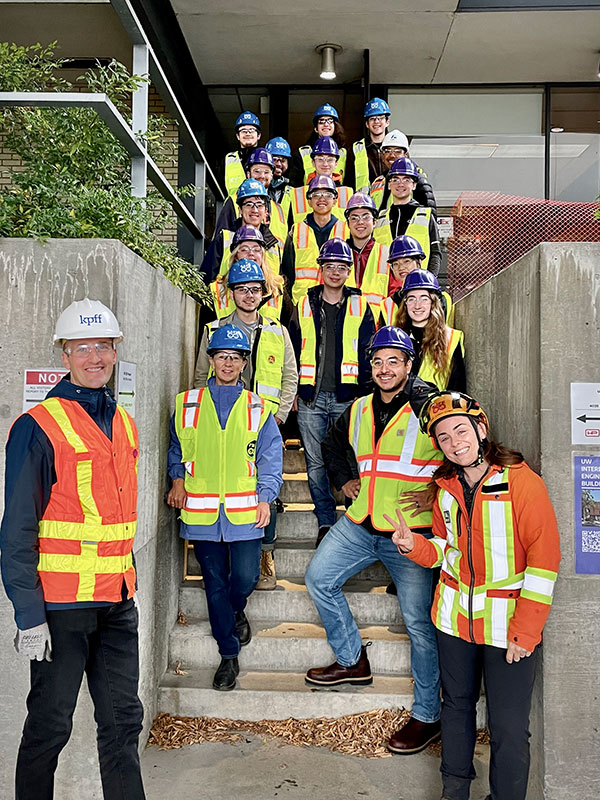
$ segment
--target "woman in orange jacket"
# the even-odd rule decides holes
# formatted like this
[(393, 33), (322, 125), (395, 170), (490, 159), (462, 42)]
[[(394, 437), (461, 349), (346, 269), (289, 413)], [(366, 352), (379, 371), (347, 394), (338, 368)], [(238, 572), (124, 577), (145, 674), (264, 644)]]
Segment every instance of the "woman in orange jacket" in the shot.
[[(446, 458), (433, 477), (436, 493), (433, 505), (433, 539), (412, 533), (398, 513), (393, 540), (402, 554), (424, 567), (442, 567), (431, 616), (437, 630), (442, 690), (442, 756), (443, 800), (468, 800), (470, 784), (474, 776), (475, 710), (483, 674), (491, 739), (490, 800), (525, 800), (529, 767), (529, 716), (536, 660), (550, 606), (560, 558), (559, 535), (555, 515), (543, 480), (527, 466), (521, 454), (489, 439), (489, 421), (477, 401), (459, 392), (445, 391), (432, 395), (420, 413), (421, 430), (432, 436)], [(388, 745), (394, 752), (394, 737)]]

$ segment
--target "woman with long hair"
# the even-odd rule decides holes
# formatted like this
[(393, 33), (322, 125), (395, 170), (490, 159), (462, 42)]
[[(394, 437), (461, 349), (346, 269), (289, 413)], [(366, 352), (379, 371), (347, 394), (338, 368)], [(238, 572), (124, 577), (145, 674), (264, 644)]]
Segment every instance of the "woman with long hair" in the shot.
[(440, 389), (454, 389), (458, 391), (466, 391), (466, 375), (464, 357), (464, 333), (448, 326), (442, 298), (442, 292), (436, 277), (429, 270), (417, 269), (407, 275), (399, 295), (400, 299), (394, 318), (393, 325), (401, 328), (407, 332), (411, 338), (416, 354), (412, 369), (422, 379), (435, 384)]
[[(399, 512), (397, 521), (386, 517), (395, 529), (392, 539), (401, 554), (424, 567), (442, 567), (431, 613), (437, 632), (442, 691), (442, 800), (468, 800), (470, 784), (475, 775), (473, 761), (476, 733), (476, 706), (484, 677), (491, 748), (488, 800), (526, 800), (529, 765), (529, 718), (535, 670), (543, 629), (549, 612), (560, 559), (560, 538), (554, 513), (544, 481), (525, 462), (522, 454), (492, 440), (487, 416), (475, 399), (458, 392), (445, 391), (431, 395), (420, 412), (420, 430), (431, 436), (445, 458), (431, 479), (436, 493), (433, 504), (433, 539), (411, 532)], [(393, 752), (398, 752), (393, 735), (387, 746)]]

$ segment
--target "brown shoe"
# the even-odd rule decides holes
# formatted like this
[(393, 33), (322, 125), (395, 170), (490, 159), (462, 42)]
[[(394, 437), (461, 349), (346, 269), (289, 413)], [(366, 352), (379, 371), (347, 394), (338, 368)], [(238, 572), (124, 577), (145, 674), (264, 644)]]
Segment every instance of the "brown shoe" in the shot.
[(366, 648), (372, 643), (369, 642), (361, 647), (361, 655), (358, 662), (354, 666), (348, 667), (340, 665), (337, 661), (327, 667), (309, 669), (305, 678), (305, 682), (312, 685), (329, 686), (334, 686), (346, 683), (356, 685), (371, 685), (373, 680), (369, 662), (366, 653)]
[(405, 725), (393, 734), (388, 742), (387, 747), (392, 753), (399, 754), (415, 754), (425, 749), (432, 743), (440, 738), (441, 734), (441, 725), (439, 720), (432, 723), (425, 723), (411, 717)]
[(255, 588), (258, 590), (274, 590), (277, 584), (277, 580), (275, 570), (274, 555), (273, 551), (262, 551), (260, 559), (260, 576)]

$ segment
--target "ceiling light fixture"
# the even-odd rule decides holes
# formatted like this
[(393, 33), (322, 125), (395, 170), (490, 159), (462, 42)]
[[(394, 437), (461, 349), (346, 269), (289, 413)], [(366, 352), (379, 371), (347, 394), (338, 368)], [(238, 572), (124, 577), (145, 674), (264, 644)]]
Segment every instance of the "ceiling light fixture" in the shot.
[(334, 80), (336, 76), (335, 57), (336, 53), (342, 52), (342, 48), (340, 45), (331, 43), (325, 43), (316, 47), (315, 51), (321, 55), (321, 64), (320, 77), (324, 80)]
[(558, 126), (552, 126), (550, 130), (551, 130), (552, 133), (560, 133), (564, 132), (564, 127)]

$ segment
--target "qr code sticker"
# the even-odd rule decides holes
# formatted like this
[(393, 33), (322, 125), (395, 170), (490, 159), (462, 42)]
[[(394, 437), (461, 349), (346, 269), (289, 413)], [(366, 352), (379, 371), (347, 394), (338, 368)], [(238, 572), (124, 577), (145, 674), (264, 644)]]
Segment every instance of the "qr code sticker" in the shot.
[(582, 530), (582, 552), (600, 553), (600, 531)]

